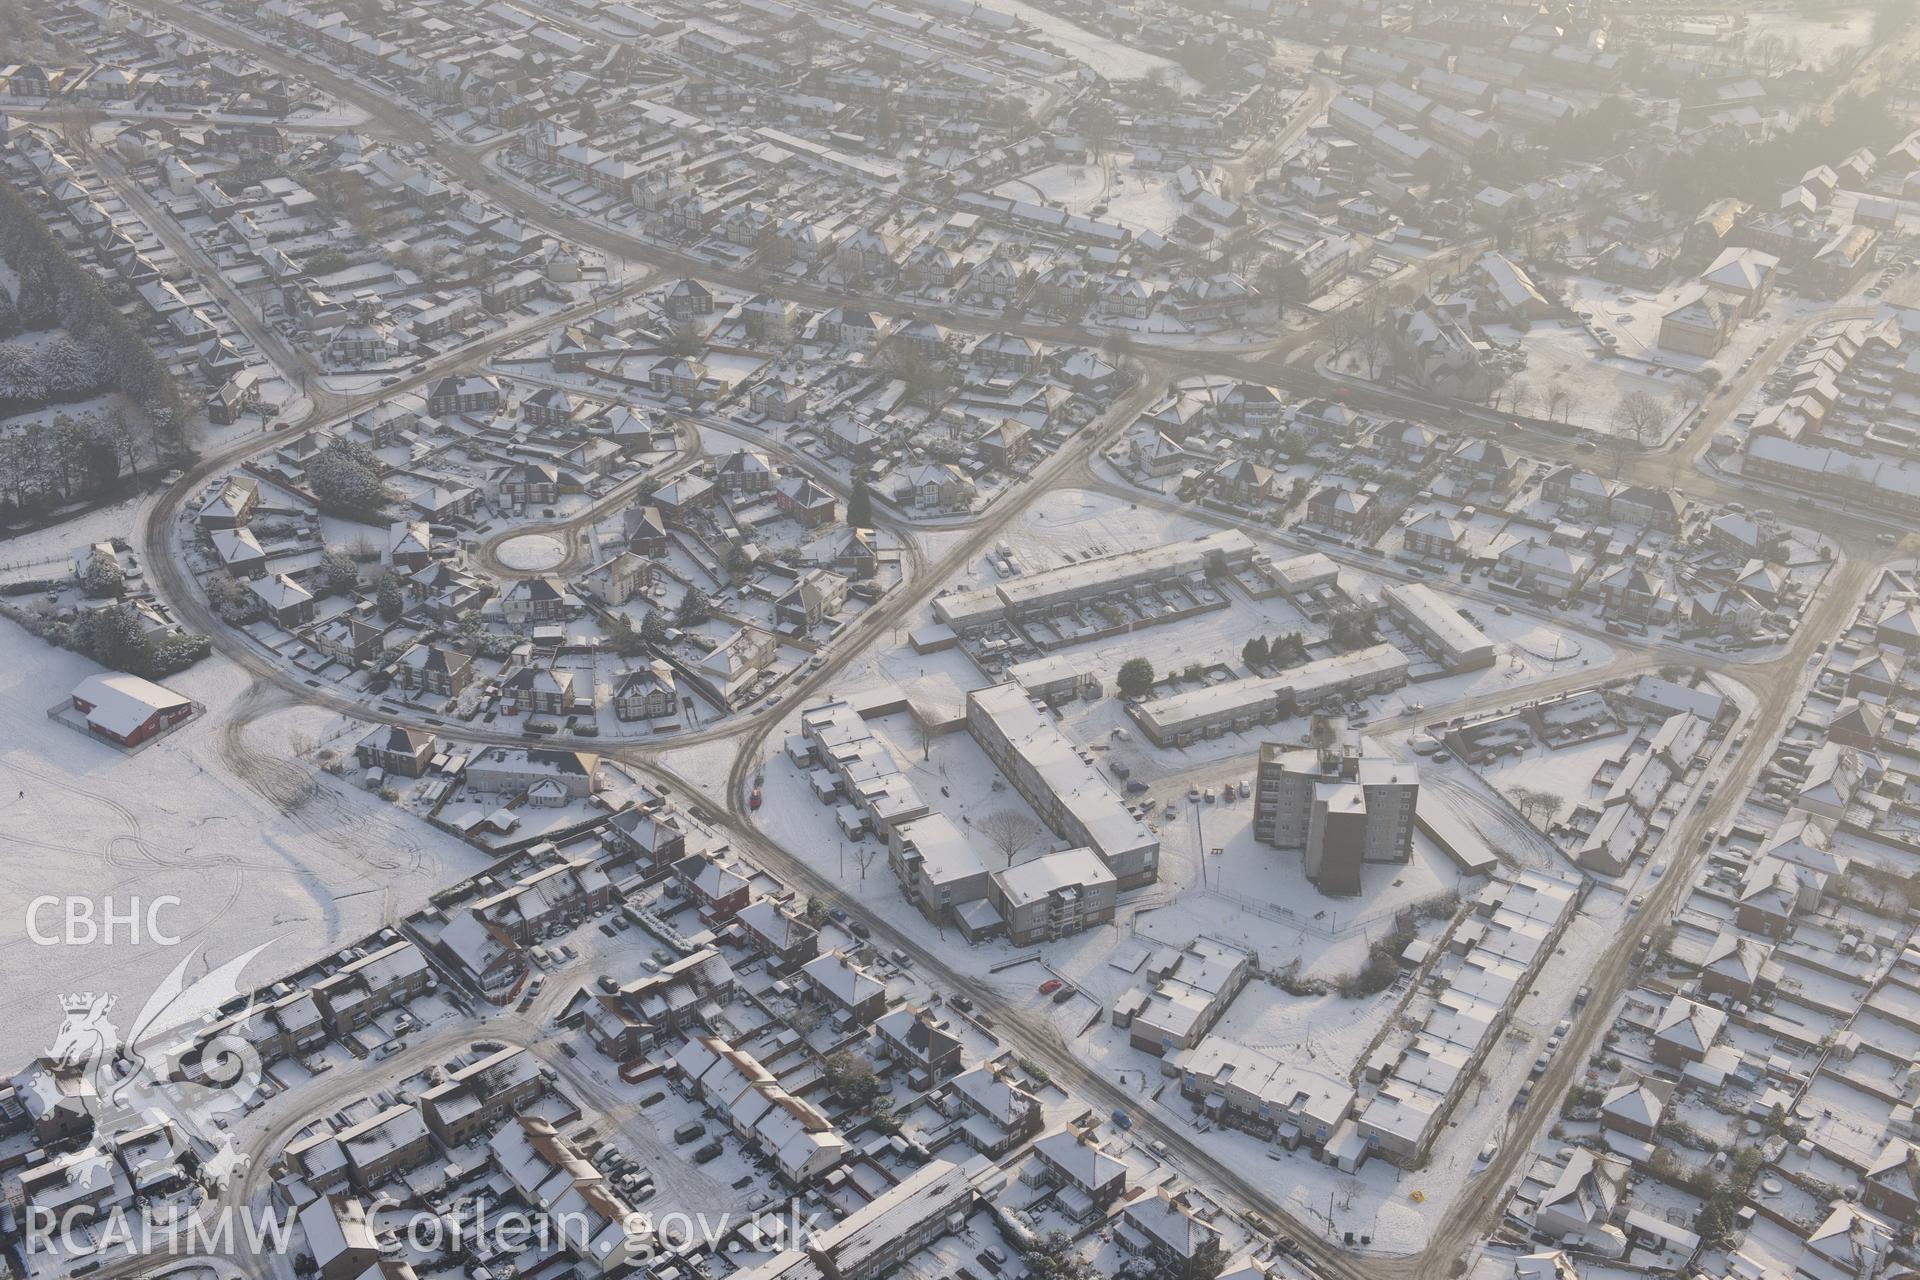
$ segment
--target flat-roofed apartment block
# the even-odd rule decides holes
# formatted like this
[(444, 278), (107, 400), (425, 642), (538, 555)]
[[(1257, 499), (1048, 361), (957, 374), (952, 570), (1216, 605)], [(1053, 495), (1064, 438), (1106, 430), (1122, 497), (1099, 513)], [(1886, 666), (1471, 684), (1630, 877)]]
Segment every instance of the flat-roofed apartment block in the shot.
[(971, 692), (967, 700), (967, 725), (984, 752), (1040, 817), (1064, 841), (1091, 849), (1112, 873), (1122, 890), (1154, 882), (1157, 877), (1159, 842), (1081, 752), (1059, 729), (1048, 712), (1015, 682)]
[(1272, 677), (1246, 677), (1128, 705), (1128, 711), (1156, 746), (1183, 746), (1230, 732), (1242, 732), (1289, 717), (1328, 701), (1362, 698), (1403, 686), (1407, 681), (1410, 663), (1397, 647), (1385, 643), (1314, 660)]
[(1254, 827), (1256, 838), (1272, 847), (1303, 850), (1305, 874), (1324, 894), (1351, 895), (1360, 893), (1362, 865), (1366, 863), (1405, 863), (1410, 861), (1419, 782), (1417, 766), (1382, 756), (1364, 755), (1350, 749), (1320, 751), (1268, 743), (1262, 746), (1256, 784)]
[(1244, 569), (1253, 562), (1256, 547), (1244, 533), (1226, 530), (1180, 542), (1102, 557), (1027, 575), (989, 587), (941, 596), (933, 602), (935, 619), (964, 634), (1000, 622), (1013, 622), (1134, 589), (1174, 584), (1197, 575), (1208, 577)]
[(1064, 937), (1113, 920), (1117, 878), (1091, 849), (1080, 848), (1045, 855), (1014, 867), (992, 873), (989, 899), (1004, 921), (1009, 939), (1018, 946)]
[(1462, 617), (1458, 609), (1430, 588), (1420, 584), (1388, 587), (1384, 593), (1388, 615), (1393, 622), (1444, 670), (1450, 673), (1488, 667), (1494, 663), (1494, 648), (1490, 639), (1477, 627)]

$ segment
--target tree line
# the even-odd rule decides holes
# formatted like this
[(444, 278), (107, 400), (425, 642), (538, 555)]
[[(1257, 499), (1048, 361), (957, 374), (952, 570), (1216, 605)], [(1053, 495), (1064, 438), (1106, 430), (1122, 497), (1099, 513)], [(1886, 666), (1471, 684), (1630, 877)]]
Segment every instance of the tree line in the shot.
[(119, 392), (140, 409), (149, 450), (157, 461), (171, 461), (186, 456), (190, 408), (178, 383), (137, 326), (117, 309), (102, 283), (59, 244), (38, 213), (13, 184), (0, 184), (0, 255), (13, 269), (19, 281), (10, 310), (0, 314), (0, 337), (23, 330), (65, 329), (65, 334), (48, 340), (36, 353), (23, 347), (0, 348), (0, 398), (31, 407), (99, 391)]

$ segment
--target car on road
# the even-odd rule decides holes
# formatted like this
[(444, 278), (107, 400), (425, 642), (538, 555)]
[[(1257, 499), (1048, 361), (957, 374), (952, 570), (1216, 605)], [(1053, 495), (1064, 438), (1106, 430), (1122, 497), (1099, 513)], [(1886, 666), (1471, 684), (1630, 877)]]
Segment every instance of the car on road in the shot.
[(1514, 612), (1511, 606), (1504, 604), (1497, 604), (1493, 607), (1495, 613), (1502, 616), (1512, 616)]
[(1050, 978), (1039, 984), (1038, 991), (1040, 995), (1051, 995), (1065, 984), (1059, 978)]

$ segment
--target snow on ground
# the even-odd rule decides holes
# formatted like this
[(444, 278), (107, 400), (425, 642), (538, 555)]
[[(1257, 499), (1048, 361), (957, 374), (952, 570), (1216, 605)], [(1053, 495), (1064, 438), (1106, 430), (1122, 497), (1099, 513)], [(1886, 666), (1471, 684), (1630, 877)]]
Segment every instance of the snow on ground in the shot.
[(1800, 57), (1815, 64), (1824, 63), (1838, 53), (1858, 48), (1871, 38), (1873, 11), (1871, 7), (1859, 6), (1802, 14), (1791, 10), (1773, 11), (1758, 8), (1748, 14), (1748, 42), (1765, 35), (1777, 36), (1796, 47)]
[[(360, 726), (251, 692), (241, 671), (216, 656), (166, 680), (168, 686), (209, 706), (207, 713), (143, 750), (129, 755), (46, 718), (46, 710), (98, 667), (82, 657), (49, 647), (9, 622), (0, 622), (0, 712), (10, 732), (0, 753), (0, 822), (13, 855), (0, 879), (0, 955), (10, 979), (0, 997), (0, 1016), (29, 1049), (49, 1043), (60, 1022), (59, 995), (92, 989), (143, 1001), (149, 984), (193, 947), (204, 947), (215, 964), (259, 943), (273, 943), (248, 976), (265, 979), (357, 939), (421, 904), (429, 893), (478, 869), (483, 856), (348, 783), (291, 757), (293, 740), (350, 751)], [(132, 898), (178, 897), (156, 919), (180, 947), (117, 940), (116, 945), (36, 945), (28, 931), (29, 904), (38, 897), (70, 895), (125, 909)], [(59, 930), (63, 907), (44, 908), (38, 922), (42, 934)]]
[[(116, 393), (104, 392), (86, 398), (47, 405), (12, 416), (0, 420), (0, 433), (9, 434), (26, 430), (34, 426), (49, 428), (62, 416), (76, 421), (88, 414), (102, 414), (116, 405), (123, 408), (131, 407), (131, 401)], [(51, 336), (53, 331), (42, 331), (41, 337)], [(19, 345), (21, 340), (15, 339), (10, 345)], [(21, 335), (27, 339), (37, 335)]]
[(553, 568), (566, 558), (566, 548), (561, 539), (549, 534), (529, 533), (508, 539), (495, 549), (495, 557), (505, 568), (526, 572), (540, 572)]
[(1199, 92), (1203, 87), (1170, 59), (1138, 49), (1080, 27), (1043, 9), (1015, 0), (1007, 0), (994, 6), (1032, 25), (1047, 39), (1109, 80), (1139, 79), (1159, 72), (1170, 77), (1169, 83), (1183, 92)]
[(1079, 162), (1063, 162), (1044, 166), (994, 187), (993, 194), (1023, 202), (1037, 200), (1081, 214), (1091, 213), (1093, 206), (1104, 203), (1108, 207), (1100, 216), (1138, 229), (1167, 234), (1182, 215), (1183, 208), (1177, 192), (1166, 176), (1119, 164), (1108, 165)]
[(1337, 978), (1357, 972), (1371, 942), (1391, 929), (1395, 912), (1460, 889), (1463, 877), (1426, 837), (1416, 834), (1412, 861), (1405, 865), (1375, 864), (1364, 867), (1362, 893), (1353, 899), (1323, 896), (1305, 876), (1300, 853), (1264, 846), (1253, 837), (1251, 802), (1193, 801), (1168, 795), (1176, 817), (1156, 820), (1162, 842), (1161, 881), (1144, 900), (1153, 906), (1134, 918), (1135, 929), (1162, 942), (1184, 941), (1202, 932), (1260, 952), (1264, 969), (1275, 973), (1298, 961), (1303, 976)]
[(0, 584), (47, 577), (65, 569), (73, 551), (96, 542), (127, 534), (140, 526), (151, 495), (141, 495), (79, 515), (55, 525), (7, 537), (0, 545)]
[(1521, 788), (1550, 793), (1560, 798), (1552, 814), (1539, 813), (1534, 820), (1544, 827), (1565, 819), (1578, 804), (1602, 794), (1594, 789), (1593, 780), (1605, 762), (1621, 753), (1631, 742), (1630, 734), (1622, 733), (1554, 750), (1537, 742), (1516, 755), (1503, 755), (1495, 764), (1482, 767), (1482, 773), (1496, 790), (1510, 798)]

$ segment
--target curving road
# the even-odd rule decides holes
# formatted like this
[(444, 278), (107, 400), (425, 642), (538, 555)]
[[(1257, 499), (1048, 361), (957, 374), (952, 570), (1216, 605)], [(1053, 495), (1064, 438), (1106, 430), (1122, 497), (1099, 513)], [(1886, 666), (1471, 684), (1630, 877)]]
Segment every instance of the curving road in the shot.
[[(1050, 1025), (1004, 1003), (997, 990), (856, 904), (881, 944), (910, 954), (926, 978), (993, 1011), (997, 1032), (1010, 1047), (1044, 1065), (1063, 1085), (1101, 1106), (1128, 1106), (1140, 1134), (1165, 1143), (1183, 1172), (1224, 1189), (1296, 1237), (1318, 1273), (1343, 1279), (1451, 1276), (1468, 1248), (1497, 1224), (1506, 1186), (1603, 1029), (1610, 1002), (1630, 977), (1636, 934), (1673, 911), (1702, 855), (1699, 836), (1730, 813), (1792, 710), (1808, 653), (1853, 606), (1880, 556), (1871, 540), (1888, 526), (1879, 520), (1831, 512), (1831, 531), (1843, 557), (1785, 653), (1767, 662), (1660, 649), (1635, 656), (1628, 665), (1676, 659), (1714, 668), (1760, 695), (1745, 748), (1724, 761), (1730, 773), (1711, 802), (1695, 805), (1672, 837), (1672, 868), (1594, 969), (1593, 995), (1495, 1162), (1458, 1198), (1421, 1255), (1358, 1261), (1282, 1210), (1274, 1195), (1087, 1066)], [(1087, 463), (1178, 375), (1216, 372), (1273, 382), (1303, 394), (1326, 394), (1336, 384), (1285, 359), (1312, 335), (1294, 332), (1254, 348), (1182, 349), (1136, 341), (1128, 361), (1136, 383), (1120, 401), (974, 520), (959, 525), (963, 535), (844, 631), (821, 668), (800, 680), (790, 699), (824, 689), (1054, 488), (1075, 483), (1120, 492), (1130, 501), (1154, 503), (1154, 497), (1101, 480)], [(370, 114), (372, 131), (433, 147), (448, 171), (533, 224), (607, 252), (754, 291), (774, 287), (798, 301), (829, 307), (844, 300), (838, 293), (709, 263), (568, 214), (489, 167), (484, 150), (447, 144), (428, 121), (358, 81), (294, 55), (256, 35), (167, 0), (145, 0), (140, 7), (315, 82)], [(258, 436), (229, 443), (200, 462), (152, 506), (143, 531), (149, 571), (184, 623), (203, 631), (254, 680), (316, 705), (373, 722), (425, 727), (419, 714), (383, 711), (334, 688), (312, 688), (217, 620), (179, 558), (176, 534), (183, 503), (210, 478), (271, 443)], [(713, 790), (664, 766), (662, 752), (700, 741), (729, 739), (736, 747), (714, 822), (742, 851), (806, 893), (838, 902), (837, 887), (755, 828), (745, 808), (746, 780), (783, 714), (764, 708), (659, 747), (594, 741), (591, 748), (649, 778), (696, 796)], [(1512, 431), (1505, 416), (1366, 386), (1345, 390), (1355, 408), (1435, 418), (1456, 433), (1500, 439), (1544, 459), (1580, 461), (1572, 441), (1540, 430)], [(338, 420), (393, 394), (473, 363), (528, 336), (612, 304), (610, 296), (531, 323), (440, 360), (393, 388), (318, 402), (308, 424)], [(1697, 473), (1670, 477), (1671, 460), (1648, 450), (1627, 464), (1631, 477), (1711, 501), (1771, 502), (1771, 491), (1728, 476)], [(1007, 329), (1050, 341), (1098, 343), (1103, 335), (1071, 326), (1013, 323), (875, 299), (873, 311), (924, 317), (966, 332)], [(510, 1043), (540, 1044), (542, 1029), (497, 1014), (487, 1025), (423, 1039), (382, 1066), (382, 1070), (422, 1066), (473, 1033)], [(551, 1064), (589, 1100), (624, 1105), (558, 1058)], [(523, 743), (523, 737), (462, 725), (459, 736), (481, 742)], [(325, 1086), (324, 1099), (365, 1092), (365, 1079), (345, 1076)], [(1711, 431), (1696, 430), (1673, 445), (1689, 463)], [(1335, 557), (1373, 574), (1395, 572), (1380, 560), (1340, 554)], [(267, 1152), (298, 1122), (289, 1116), (261, 1139)], [(296, 1100), (302, 1117), (326, 1108), (304, 1092)], [(1195, 508), (1179, 508), (1187, 517), (1232, 524)], [(288, 354), (256, 337), (278, 359)], [(258, 1193), (257, 1177), (241, 1193)]]

